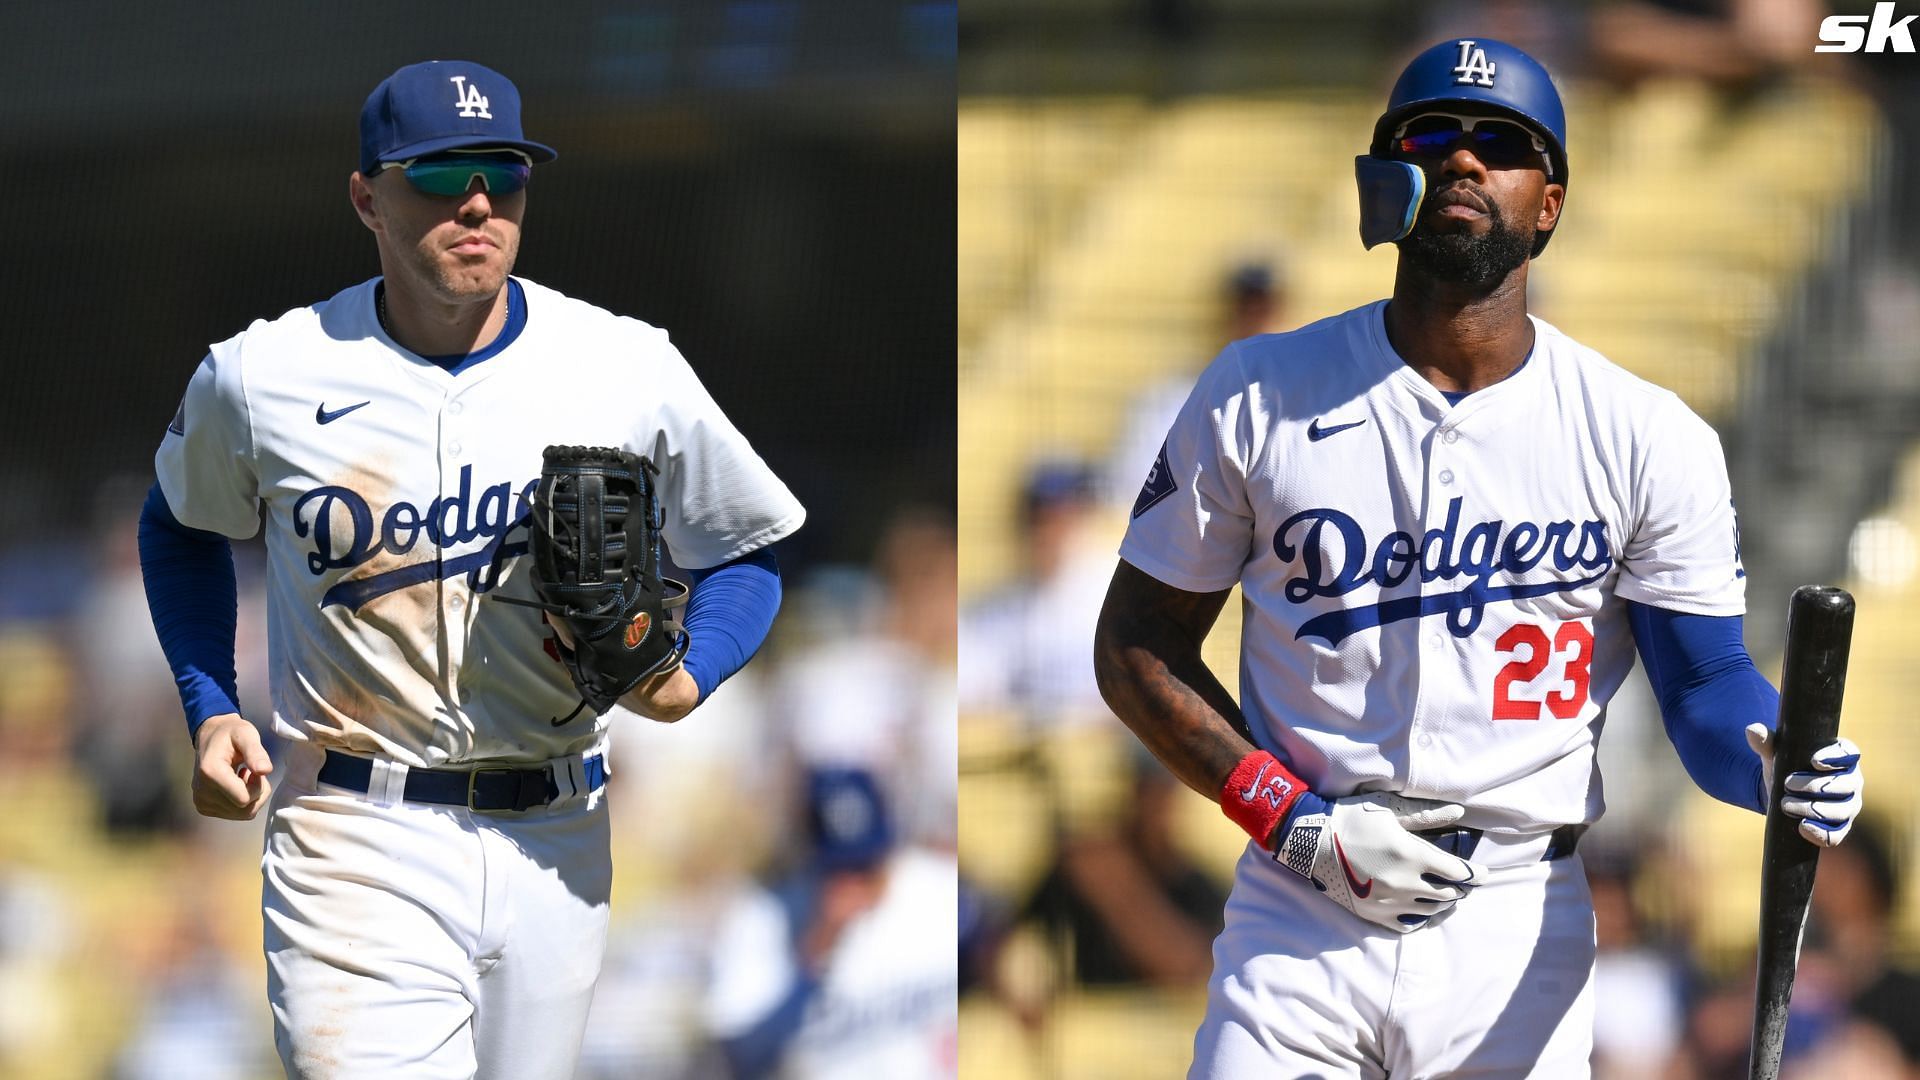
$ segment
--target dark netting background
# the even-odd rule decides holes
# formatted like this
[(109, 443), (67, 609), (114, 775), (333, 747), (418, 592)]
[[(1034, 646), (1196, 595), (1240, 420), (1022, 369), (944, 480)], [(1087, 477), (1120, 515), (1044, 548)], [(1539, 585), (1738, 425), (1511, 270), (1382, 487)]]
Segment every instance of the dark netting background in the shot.
[[(469, 58), (507, 74), (521, 89), (527, 135), (561, 151), (532, 181), (517, 274), (667, 329), (720, 405), (809, 509), (808, 524), (779, 550), (787, 596), (773, 637), (749, 666), (676, 726), (617, 717), (611, 794), (616, 882), (608, 951), (579, 1069), (581, 1077), (716, 1076), (720, 1033), (701, 1009), (712, 973), (781, 959), (713, 960), (728, 902), (809, 865), (799, 797), (814, 745), (849, 752), (808, 725), (852, 722), (865, 757), (838, 761), (878, 772), (914, 858), (939, 858), (953, 831), (953, 713), (955, 396), (952, 364), (955, 4), (950, 0), (764, 0), (615, 3), (128, 3), (0, 4), (0, 182), (9, 212), (0, 261), (0, 767), (0, 1077), (246, 1077), (278, 1075), (261, 952), (261, 819), (244, 824), (197, 817), (189, 800), (190, 751), (178, 697), (148, 621), (133, 532), (158, 441), (207, 345), (379, 273), (374, 242), (347, 203), (362, 100), (398, 66), (429, 58)], [(260, 542), (236, 544), (241, 599), (237, 655), (242, 712), (263, 728), (269, 720)], [(930, 1022), (950, 1068), (954, 1035), (950, 973)], [(739, 761), (754, 761), (751, 805), (716, 802), (713, 791), (739, 789)], [(915, 937), (950, 940), (950, 914)]]

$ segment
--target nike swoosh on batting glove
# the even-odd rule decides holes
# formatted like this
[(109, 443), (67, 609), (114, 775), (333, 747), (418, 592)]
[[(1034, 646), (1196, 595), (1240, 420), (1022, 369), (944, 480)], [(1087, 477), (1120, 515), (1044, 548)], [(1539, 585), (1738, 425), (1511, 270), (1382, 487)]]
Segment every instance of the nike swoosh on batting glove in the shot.
[[(1784, 782), (1786, 793), (1779, 804), (1784, 812), (1801, 819), (1796, 830), (1809, 842), (1822, 847), (1835, 847), (1843, 841), (1864, 805), (1864, 775), (1859, 769), (1861, 751), (1851, 740), (1842, 737), (1816, 751), (1812, 758), (1813, 770), (1790, 772)], [(1765, 792), (1771, 797), (1773, 770), (1773, 731), (1757, 722), (1745, 728), (1748, 744), (1762, 758)]]
[(1447, 827), (1464, 816), (1462, 806), (1381, 793), (1328, 800), (1310, 795), (1276, 833), (1275, 859), (1314, 884), (1327, 897), (1365, 920), (1398, 932), (1411, 932), (1452, 907), (1488, 875), (1484, 868), (1441, 850), (1412, 831)]

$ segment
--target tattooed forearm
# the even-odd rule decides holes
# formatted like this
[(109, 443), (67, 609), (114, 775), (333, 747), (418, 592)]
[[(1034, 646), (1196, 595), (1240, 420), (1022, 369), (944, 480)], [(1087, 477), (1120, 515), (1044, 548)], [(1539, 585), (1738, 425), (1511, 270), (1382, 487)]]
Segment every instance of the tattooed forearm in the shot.
[(1109, 587), (1096, 634), (1095, 663), (1099, 687), (1108, 705), (1162, 763), (1193, 789), (1213, 799), (1238, 761), (1254, 749), (1237, 703), (1201, 659), (1201, 646), (1230, 592), (1199, 594), (1173, 588), (1121, 561)]

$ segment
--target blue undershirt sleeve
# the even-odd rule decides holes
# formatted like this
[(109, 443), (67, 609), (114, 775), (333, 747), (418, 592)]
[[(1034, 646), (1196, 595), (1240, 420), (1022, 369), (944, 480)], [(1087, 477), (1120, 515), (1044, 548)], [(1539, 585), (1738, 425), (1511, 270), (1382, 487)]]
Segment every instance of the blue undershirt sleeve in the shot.
[(722, 1041), (720, 1045), (736, 1080), (758, 1080), (769, 1075), (778, 1064), (787, 1045), (800, 1030), (808, 1005), (820, 987), (816, 978), (803, 974), (796, 979), (779, 1005), (751, 1029)]
[(1772, 729), (1778, 714), (1779, 693), (1756, 669), (1744, 645), (1742, 617), (1688, 614), (1628, 601), (1629, 618), (1634, 638), (1659, 704), (1666, 731), (1690, 777), (1706, 793), (1723, 802), (1761, 812), (1766, 804), (1761, 761), (1746, 742), (1744, 727), (1758, 720)]
[(186, 527), (176, 519), (157, 482), (149, 491), (139, 519), (138, 542), (143, 580), (153, 623), (179, 690), (191, 734), (210, 716), (239, 712), (235, 668), (235, 637), (237, 621), (237, 588), (230, 542), (220, 534)]
[(697, 686), (703, 702), (719, 684), (742, 668), (765, 641), (781, 602), (782, 586), (777, 562), (771, 548), (763, 548), (713, 568), (687, 572), (693, 580), (683, 624), (692, 639), (683, 664)]

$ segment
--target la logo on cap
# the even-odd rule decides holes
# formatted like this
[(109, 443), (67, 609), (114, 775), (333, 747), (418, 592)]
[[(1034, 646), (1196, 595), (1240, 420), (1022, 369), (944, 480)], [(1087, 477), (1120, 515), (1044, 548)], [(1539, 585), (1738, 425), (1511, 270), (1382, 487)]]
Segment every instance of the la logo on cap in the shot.
[(466, 85), (466, 77), (462, 75), (450, 76), (450, 81), (456, 85), (456, 104), (460, 110), (457, 115), (463, 118), (481, 118), (492, 119), (487, 98), (479, 92), (477, 85), (472, 86)]

